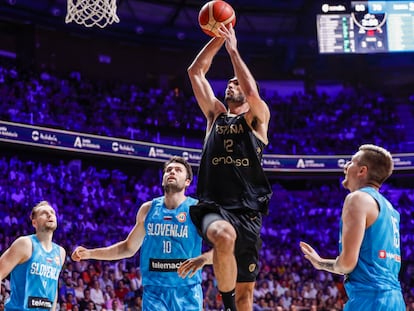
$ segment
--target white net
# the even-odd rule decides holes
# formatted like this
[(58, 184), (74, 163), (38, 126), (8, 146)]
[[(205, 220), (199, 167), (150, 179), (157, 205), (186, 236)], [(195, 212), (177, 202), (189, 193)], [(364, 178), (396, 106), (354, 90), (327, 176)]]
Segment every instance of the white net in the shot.
[(67, 0), (67, 14), (65, 20), (66, 23), (74, 22), (81, 25), (88, 27), (99, 26), (97, 27), (103, 28), (110, 24), (114, 22), (118, 23), (119, 19), (117, 15), (117, 11), (116, 0)]

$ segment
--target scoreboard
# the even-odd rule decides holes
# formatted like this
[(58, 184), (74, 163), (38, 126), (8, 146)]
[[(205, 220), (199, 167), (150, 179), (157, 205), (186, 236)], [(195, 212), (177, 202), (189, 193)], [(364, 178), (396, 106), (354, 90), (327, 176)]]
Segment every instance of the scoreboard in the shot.
[(349, 4), (322, 4), (320, 13), (317, 16), (317, 36), (319, 53), (324, 54), (370, 53), (406, 52), (410, 52), (414, 51), (414, 0), (412, 1), (353, 1)]

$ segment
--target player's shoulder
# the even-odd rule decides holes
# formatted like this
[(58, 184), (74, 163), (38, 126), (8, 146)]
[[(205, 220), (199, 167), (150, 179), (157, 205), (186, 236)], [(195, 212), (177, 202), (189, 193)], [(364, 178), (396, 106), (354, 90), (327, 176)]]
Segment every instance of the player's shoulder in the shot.
[(152, 205), (153, 201), (154, 200), (150, 200), (143, 203), (140, 207), (137, 214), (137, 218), (144, 220), (147, 215)]
[(23, 262), (29, 258), (31, 257), (33, 247), (32, 244), (32, 240), (30, 236), (20, 236), (15, 240), (9, 248), (10, 252), (14, 254), (13, 256), (15, 256), (21, 259), (21, 262)]
[(363, 191), (359, 189), (360, 190), (356, 190), (349, 193), (346, 197), (347, 200), (358, 200), (371, 198), (372, 200), (372, 195), (365, 191)]
[(16, 239), (13, 243), (15, 245), (20, 246), (18, 247), (32, 246), (32, 237), (31, 235), (27, 235), (25, 236), (21, 236)]
[(364, 191), (358, 190), (351, 192), (347, 195), (345, 199), (344, 206), (349, 208), (356, 207), (365, 206), (375, 205), (376, 203), (375, 199), (368, 193)]

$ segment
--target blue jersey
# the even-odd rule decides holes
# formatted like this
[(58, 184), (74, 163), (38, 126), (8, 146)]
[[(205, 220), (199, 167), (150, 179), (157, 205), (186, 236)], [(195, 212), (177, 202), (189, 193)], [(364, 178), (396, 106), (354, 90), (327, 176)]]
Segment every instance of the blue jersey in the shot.
[(52, 251), (47, 251), (44, 249), (35, 235), (29, 235), (32, 242), (32, 254), (28, 261), (18, 265), (13, 269), (10, 275), (11, 293), (10, 297), (5, 306), (5, 311), (18, 310), (44, 310), (50, 310), (55, 300), (57, 292), (59, 275), (63, 264), (60, 253), (60, 247), (56, 244), (52, 242)]
[[(379, 213), (378, 217), (372, 225), (366, 229), (362, 243), (357, 264), (355, 268), (345, 279), (345, 288), (349, 296), (358, 295), (391, 291), (402, 291), (398, 277), (401, 265), (400, 244), (400, 234), (399, 229), (400, 215), (386, 198), (373, 188), (366, 187), (358, 190), (367, 193), (375, 199), (378, 204), (379, 209)], [(340, 240), (340, 250), (342, 250), (341, 238)], [(342, 230), (342, 221), (341, 223), (341, 232)]]
[(189, 207), (198, 203), (196, 199), (189, 197), (179, 206), (175, 209), (167, 209), (164, 204), (164, 197), (154, 198), (145, 220), (145, 228), (146, 234), (141, 248), (140, 257), (140, 265), (144, 287), (146, 285), (173, 287), (192, 285), (201, 283), (201, 271), (198, 271), (193, 277), (183, 279), (178, 276), (177, 270), (180, 264), (187, 259), (201, 255), (202, 240), (190, 218), (189, 213)]

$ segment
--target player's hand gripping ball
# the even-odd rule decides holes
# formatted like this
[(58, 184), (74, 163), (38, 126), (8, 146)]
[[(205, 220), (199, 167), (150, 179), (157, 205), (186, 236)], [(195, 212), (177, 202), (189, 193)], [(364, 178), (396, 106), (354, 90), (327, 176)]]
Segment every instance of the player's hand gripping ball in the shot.
[(220, 37), (218, 30), (221, 24), (223, 24), (227, 26), (231, 23), (234, 28), (236, 20), (235, 12), (231, 5), (224, 1), (220, 0), (214, 0), (206, 3), (200, 10), (198, 18), (199, 24), (204, 33), (212, 37)]

